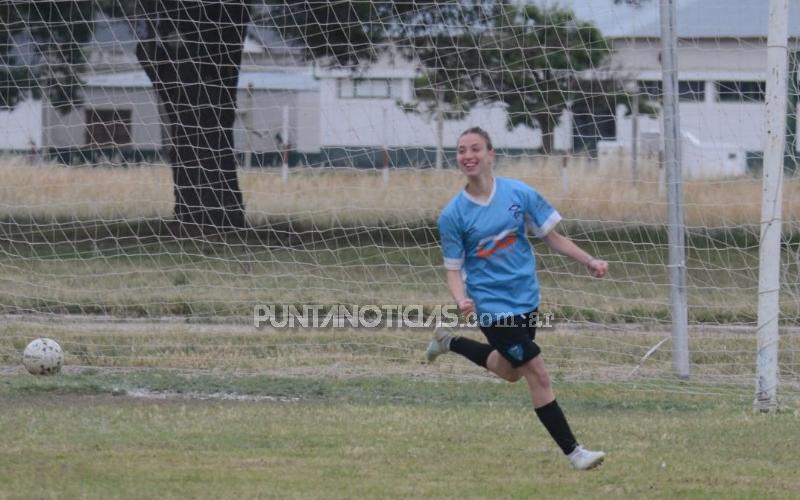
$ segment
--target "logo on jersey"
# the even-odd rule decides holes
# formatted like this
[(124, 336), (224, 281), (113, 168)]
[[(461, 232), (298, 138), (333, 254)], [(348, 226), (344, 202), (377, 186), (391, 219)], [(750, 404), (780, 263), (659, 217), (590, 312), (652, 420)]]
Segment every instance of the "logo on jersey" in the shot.
[(520, 205), (515, 203), (508, 208), (508, 211), (511, 213), (515, 220), (522, 220), (522, 210)]
[(517, 240), (516, 228), (512, 228), (503, 231), (497, 235), (491, 237), (485, 238), (478, 243), (476, 253), (478, 257), (487, 258), (494, 254), (499, 250), (512, 246)]

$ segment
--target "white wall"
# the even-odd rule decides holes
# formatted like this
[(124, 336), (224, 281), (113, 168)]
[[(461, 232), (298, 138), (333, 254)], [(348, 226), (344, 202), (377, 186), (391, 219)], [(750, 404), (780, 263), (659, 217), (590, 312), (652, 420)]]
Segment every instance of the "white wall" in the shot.
[[(363, 146), (399, 148), (406, 147), (421, 147), (434, 148), (436, 144), (436, 123), (432, 117), (403, 111), (397, 104), (398, 96), (387, 99), (339, 98), (336, 78), (321, 78), (320, 83), (320, 139), (322, 146)], [(509, 132), (507, 128), (507, 115), (501, 105), (475, 108), (465, 120), (445, 121), (444, 130), (444, 147), (454, 147), (458, 135), (466, 128), (477, 125), (487, 130), (492, 136), (495, 146), (499, 148), (518, 148), (533, 149), (541, 146), (541, 135), (539, 131), (525, 127), (517, 127)], [(572, 133), (570, 121), (564, 119), (555, 136), (555, 148), (561, 150), (569, 149), (572, 145)], [(409, 84), (402, 93), (409, 93)]]
[(257, 89), (251, 90), (239, 90), (238, 97), (238, 115), (234, 127), (234, 142), (236, 150), (243, 151), (250, 149), (257, 152), (278, 151), (279, 147), (275, 139), (276, 132), (282, 134), (283, 120), (283, 106), (292, 106), (293, 93), (285, 91), (265, 91)]
[[(757, 72), (766, 73), (766, 43), (762, 40), (705, 39), (701, 40), (680, 40), (678, 46), (678, 71), (729, 72)], [(660, 39), (611, 39), (612, 54), (610, 67), (637, 72), (652, 71), (660, 74), (661, 68), (660, 60), (661, 44)]]
[[(679, 80), (701, 80), (706, 82), (704, 102), (680, 102), (681, 130), (695, 137), (704, 144), (738, 144), (746, 151), (763, 151), (766, 131), (765, 103), (717, 102), (715, 82), (721, 80), (746, 81), (763, 81), (766, 77), (766, 47), (763, 41), (706, 40), (702, 41), (682, 41), (678, 46)], [(612, 67), (617, 68), (626, 78), (638, 80), (661, 80), (662, 76), (659, 58), (660, 46), (658, 40), (616, 40), (613, 45), (614, 51)], [(617, 121), (617, 141), (629, 143), (631, 135), (631, 117), (623, 117)], [(640, 131), (660, 134), (660, 121), (644, 118), (640, 123)]]
[(84, 106), (65, 114), (49, 109), (44, 119), (44, 142), (53, 147), (83, 147), (87, 145), (86, 136), (86, 110), (91, 108), (108, 109), (131, 110), (132, 146), (144, 149), (159, 149), (161, 145), (161, 121), (154, 91), (148, 89), (104, 88), (85, 88), (84, 93)]
[[(714, 82), (710, 81), (706, 83), (706, 98), (704, 102), (680, 102), (680, 116), (681, 130), (695, 137), (702, 143), (711, 145), (736, 144), (740, 146), (746, 151), (763, 151), (766, 134), (766, 109), (764, 103), (750, 103), (716, 102), (716, 90)], [(626, 116), (621, 110), (617, 115), (617, 142), (631, 144), (633, 124), (631, 115)], [(639, 134), (654, 134), (661, 135), (661, 116), (639, 115)], [(687, 80), (695, 78), (680, 78)]]
[[(689, 179), (716, 178), (746, 174), (746, 153), (750, 151), (762, 151), (765, 134), (765, 104), (716, 102), (715, 83), (709, 80), (706, 84), (705, 100), (701, 102), (680, 102), (680, 112), (682, 143), (682, 163), (684, 178)], [(617, 141), (603, 145), (604, 161), (623, 161), (615, 156), (617, 152), (627, 157), (632, 152), (633, 130), (633, 117), (625, 115), (625, 108), (621, 106), (617, 111)], [(653, 157), (654, 150), (663, 148), (662, 131), (662, 120), (660, 116), (639, 115), (639, 158)]]
[[(323, 147), (345, 147), (436, 148), (436, 122), (432, 116), (405, 112), (397, 103), (411, 101), (413, 97), (413, 79), (418, 75), (415, 66), (401, 58), (388, 54), (374, 64), (360, 69), (356, 74), (351, 70), (334, 70), (317, 68), (315, 73), (320, 83), (320, 142)], [(443, 140), (445, 148), (453, 148), (460, 133), (470, 126), (481, 126), (491, 134), (494, 145), (499, 148), (532, 149), (541, 147), (541, 135), (538, 130), (525, 127), (517, 127), (513, 130), (507, 129), (507, 115), (500, 104), (492, 106), (475, 107), (465, 119), (456, 121), (447, 120), (444, 125)], [(393, 94), (390, 99), (340, 98), (337, 78), (382, 78), (393, 80)], [(558, 150), (569, 150), (572, 146), (572, 120), (564, 119), (554, 135), (554, 147)]]
[(295, 94), (295, 110), (292, 121), (293, 130), (290, 133), (290, 139), (295, 145), (295, 149), (302, 153), (311, 153), (320, 151), (321, 142), (320, 131), (321, 120), (320, 119), (320, 96), (319, 91), (300, 91)]
[(0, 150), (30, 150), (32, 142), (36, 148), (41, 147), (42, 141), (42, 102), (30, 98), (17, 104), (12, 110), (0, 110)]
[(43, 114), (43, 143), (44, 147), (81, 147), (86, 145), (86, 139), (85, 112), (84, 108), (75, 109), (67, 113), (63, 114), (50, 107), (45, 107)]
[(273, 152), (280, 150), (280, 145), (276, 142), (275, 133), (284, 134), (283, 111), (285, 106), (289, 108), (288, 137), (281, 137), (291, 143), (292, 149), (304, 153), (311, 153), (320, 151), (319, 130), (319, 93), (313, 90), (250, 90), (240, 89), (238, 96), (238, 113), (234, 128), (235, 147), (237, 151)]

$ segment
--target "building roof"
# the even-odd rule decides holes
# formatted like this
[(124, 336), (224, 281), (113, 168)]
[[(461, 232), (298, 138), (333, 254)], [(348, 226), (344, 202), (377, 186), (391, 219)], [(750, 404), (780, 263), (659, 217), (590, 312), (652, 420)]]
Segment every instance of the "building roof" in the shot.
[[(261, 72), (242, 72), (238, 84), (239, 89), (251, 88), (261, 90), (318, 90), (319, 82), (309, 73)], [(92, 74), (82, 76), (86, 87), (103, 88), (152, 88), (151, 82), (143, 70), (103, 74)]]
[[(768, 33), (769, 2), (765, 0), (677, 0), (677, 20), (678, 38), (766, 38)], [(538, 5), (570, 7), (579, 19), (593, 22), (607, 38), (660, 38), (659, 0), (641, 0), (632, 3), (612, 0), (529, 0)], [(789, 0), (789, 34), (793, 37), (800, 37), (800, 0)]]

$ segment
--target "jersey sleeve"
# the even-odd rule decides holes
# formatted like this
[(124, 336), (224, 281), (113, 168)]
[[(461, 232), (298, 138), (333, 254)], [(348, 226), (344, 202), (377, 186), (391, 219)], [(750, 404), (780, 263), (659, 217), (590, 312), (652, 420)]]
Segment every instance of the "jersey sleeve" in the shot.
[(464, 257), (465, 253), (463, 241), (459, 227), (453, 217), (446, 214), (442, 214), (438, 221), (443, 256), (444, 258), (444, 267), (448, 270), (460, 270), (464, 263)]
[(542, 196), (536, 191), (528, 186), (525, 186), (525, 214), (527, 227), (536, 237), (541, 238), (547, 235), (561, 220), (561, 216), (555, 208)]

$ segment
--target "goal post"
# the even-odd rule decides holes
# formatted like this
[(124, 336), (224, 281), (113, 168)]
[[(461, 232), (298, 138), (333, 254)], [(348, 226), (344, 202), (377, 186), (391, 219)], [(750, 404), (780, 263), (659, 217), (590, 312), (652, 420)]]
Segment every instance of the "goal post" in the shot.
[(780, 311), (781, 261), (781, 243), (783, 232), (782, 200), (783, 196), (783, 176), (785, 157), (787, 102), (789, 77), (788, 68), (788, 0), (769, 0), (769, 25), (767, 57), (766, 108), (767, 131), (764, 161), (761, 219), (761, 234), (759, 252), (759, 279), (756, 372), (756, 395), (754, 406), (757, 410), (766, 411), (776, 410), (778, 403), (777, 394), (779, 366), (778, 354)]
[(662, 48), (663, 98), (664, 146), (664, 167), (666, 172), (668, 216), (670, 287), (673, 370), (676, 376), (686, 379), (690, 376), (687, 298), (685, 232), (683, 187), (679, 101), (677, 47), (677, 0), (660, 0), (660, 21)]

